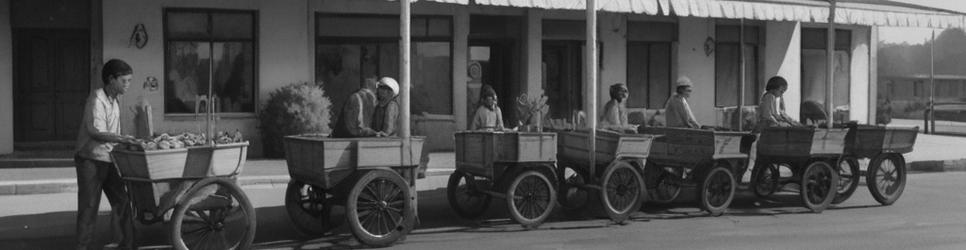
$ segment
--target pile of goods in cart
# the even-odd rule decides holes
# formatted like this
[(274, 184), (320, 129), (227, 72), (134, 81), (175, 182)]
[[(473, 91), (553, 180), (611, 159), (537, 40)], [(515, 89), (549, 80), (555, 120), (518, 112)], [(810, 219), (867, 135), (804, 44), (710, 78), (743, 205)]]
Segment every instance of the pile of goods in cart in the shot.
[[(172, 135), (165, 133), (158, 135), (151, 139), (136, 139), (130, 143), (124, 143), (120, 148), (132, 151), (146, 151), (159, 150), (176, 149), (195, 146), (202, 146), (206, 144), (208, 139), (205, 133), (197, 133), (185, 132), (177, 135)], [(224, 131), (218, 131), (212, 139), (215, 144), (226, 144), (244, 142), (243, 136), (241, 132), (237, 130), (232, 133)]]

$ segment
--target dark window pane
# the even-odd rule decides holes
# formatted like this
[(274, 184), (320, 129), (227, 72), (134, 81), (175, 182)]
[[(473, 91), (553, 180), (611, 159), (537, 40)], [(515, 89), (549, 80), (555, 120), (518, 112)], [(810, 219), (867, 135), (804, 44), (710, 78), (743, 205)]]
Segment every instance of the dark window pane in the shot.
[(429, 20), (428, 27), (429, 27), (427, 36), (442, 37), (448, 37), (452, 36), (452, 29), (451, 20), (448, 18), (434, 18)]
[[(802, 101), (815, 101), (825, 108), (826, 94), (826, 50), (802, 49)], [(833, 104), (837, 109), (848, 108), (849, 104), (850, 80), (850, 73), (851, 59), (849, 54), (843, 51), (836, 51), (834, 55), (834, 79), (833, 83), (834, 89), (833, 94), (834, 100)]]
[[(448, 115), (453, 114), (453, 98), (452, 75), (451, 70), (452, 66), (450, 42), (416, 42), (412, 50), (412, 63), (411, 67), (412, 77), (412, 113), (419, 114), (423, 112), (427, 112), (433, 114), (443, 114)], [(508, 107), (504, 112), (511, 112)], [(511, 97), (500, 97), (503, 98), (513, 98)]]
[(399, 18), (392, 16), (366, 17), (323, 16), (318, 17), (317, 36), (330, 37), (399, 37)]
[(629, 43), (627, 47), (627, 85), (629, 92), (627, 103), (628, 108), (640, 108), (645, 107), (649, 100), (652, 95), (647, 91), (648, 87), (648, 74), (649, 52), (647, 44), (639, 43)]
[(362, 80), (361, 61), (363, 58), (362, 46), (358, 45), (318, 45), (316, 49), (316, 67), (317, 81), (321, 82), (326, 95), (329, 97), (333, 105), (331, 110), (336, 116), (340, 111), (347, 96), (359, 89)]
[(165, 80), (165, 113), (194, 113), (198, 110), (203, 110), (204, 105), (200, 101), (202, 97), (207, 94), (209, 75), (210, 49), (210, 44), (206, 42), (169, 42), (167, 52), (166, 59), (168, 63)]
[(736, 106), (737, 102), (738, 86), (740, 67), (738, 63), (739, 50), (737, 44), (716, 44), (715, 55), (715, 106)]
[(167, 22), (165, 26), (168, 32), (168, 36), (167, 39), (208, 39), (210, 36), (208, 32), (208, 14), (201, 12), (172, 12), (167, 12)]
[(657, 43), (651, 45), (650, 50), (648, 73), (648, 108), (653, 109), (659, 109), (663, 107), (671, 92), (670, 87), (671, 82), (670, 69), (671, 52), (670, 47), (670, 43)]
[(627, 39), (633, 41), (673, 41), (677, 40), (677, 28), (674, 23), (662, 22), (650, 22), (628, 21), (627, 28)]
[[(827, 29), (823, 28), (802, 28), (802, 49), (821, 49), (823, 50), (827, 48)], [(836, 29), (835, 40), (835, 50), (851, 50), (851, 30)]]
[(213, 31), (214, 39), (252, 39), (254, 30), (253, 22), (254, 16), (249, 13), (214, 13), (212, 15)]
[(215, 43), (213, 47), (214, 65), (214, 94), (216, 101), (216, 110), (219, 112), (254, 112), (255, 103), (254, 96), (255, 89), (254, 80), (253, 57), (254, 53), (252, 44), (249, 42), (233, 42), (231, 43)]
[[(411, 37), (421, 37), (426, 36), (428, 28), (428, 20), (424, 18), (412, 18), (410, 22), (410, 28), (411, 26), (410, 33)], [(396, 27), (397, 31), (400, 28), (398, 24)]]
[(748, 45), (746, 43), (744, 52), (746, 60), (745, 65), (745, 88), (744, 86), (745, 94), (744, 105), (757, 105), (759, 96), (764, 93), (764, 88), (759, 83), (760, 81), (758, 71), (758, 46)]

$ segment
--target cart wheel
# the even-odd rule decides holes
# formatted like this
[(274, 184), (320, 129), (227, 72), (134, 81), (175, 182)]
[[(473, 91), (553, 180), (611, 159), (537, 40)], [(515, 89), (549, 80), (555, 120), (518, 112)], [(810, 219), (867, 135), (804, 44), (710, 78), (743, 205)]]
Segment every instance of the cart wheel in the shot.
[(333, 204), (329, 197), (328, 199), (324, 190), (315, 186), (294, 179), (289, 182), (286, 192), (285, 205), (288, 214), (297, 231), (304, 236), (313, 237), (317, 237), (323, 235), (332, 229), (339, 226), (343, 220), (335, 220), (331, 219)]
[(570, 166), (562, 166), (558, 168), (559, 185), (558, 202), (562, 207), (566, 215), (570, 217), (578, 217), (581, 213), (586, 211), (586, 207), (590, 202), (592, 198), (592, 192), (582, 186), (587, 183), (586, 177), (586, 173), (581, 172)]
[(255, 211), (247, 197), (237, 185), (228, 179), (213, 178), (201, 181), (193, 186), (177, 204), (172, 218), (171, 239), (173, 247), (180, 250), (189, 249), (249, 249), (254, 238), (256, 223)]
[(866, 181), (870, 192), (877, 202), (883, 205), (891, 205), (902, 195), (906, 181), (906, 174), (905, 161), (901, 155), (897, 154), (879, 154), (870, 164), (867, 172)]
[(754, 194), (760, 198), (765, 198), (773, 194), (781, 187), (780, 182), (780, 167), (781, 165), (765, 161), (756, 161), (752, 175), (751, 185)]
[(640, 209), (645, 192), (644, 181), (640, 173), (629, 163), (622, 161), (615, 161), (604, 171), (601, 181), (601, 199), (605, 211), (611, 220), (617, 223), (622, 223), (628, 219), (632, 213)]
[(481, 187), (475, 177), (464, 173), (460, 171), (454, 171), (449, 178), (447, 188), (447, 197), (450, 205), (460, 217), (467, 219), (478, 219), (487, 209), (493, 197), (481, 191)]
[(655, 181), (657, 182), (654, 188), (654, 191), (650, 193), (651, 201), (662, 204), (667, 204), (672, 202), (681, 194), (683, 180), (679, 177), (669, 172), (662, 170)]
[(347, 216), (352, 234), (362, 243), (366, 245), (379, 247), (388, 246), (394, 243), (410, 231), (415, 216), (409, 186), (402, 177), (394, 172), (386, 170), (373, 170), (367, 172), (357, 179), (348, 196), (347, 203)]
[(812, 161), (806, 168), (801, 176), (801, 185), (800, 196), (805, 206), (814, 212), (820, 213), (828, 207), (834, 198), (837, 189), (838, 179), (838, 174), (830, 164), (824, 161)]
[(508, 187), (507, 192), (507, 206), (512, 218), (522, 225), (525, 229), (533, 229), (540, 225), (550, 214), (556, 202), (556, 193), (553, 185), (545, 175), (537, 171), (532, 170), (528, 170), (521, 173), (514, 178)]
[(849, 198), (857, 188), (860, 180), (860, 172), (858, 160), (854, 157), (848, 156), (844, 156), (839, 158), (837, 163), (837, 167), (839, 178), (836, 195), (831, 204), (840, 204)]
[(720, 216), (727, 210), (734, 197), (736, 187), (735, 178), (730, 168), (727, 165), (717, 164), (705, 174), (703, 176), (699, 191), (699, 204), (701, 208), (709, 212), (711, 216)]

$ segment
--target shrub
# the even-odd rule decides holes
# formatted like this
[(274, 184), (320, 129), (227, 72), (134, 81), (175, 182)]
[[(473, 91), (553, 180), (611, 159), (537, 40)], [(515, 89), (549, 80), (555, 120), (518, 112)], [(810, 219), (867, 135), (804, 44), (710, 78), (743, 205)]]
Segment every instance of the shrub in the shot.
[(308, 133), (329, 133), (329, 125), (331, 117), (331, 102), (324, 92), (320, 84), (313, 84), (304, 82), (287, 85), (272, 92), (260, 113), (259, 118), (265, 156), (273, 158), (279, 158), (284, 156), (283, 137), (290, 135)]

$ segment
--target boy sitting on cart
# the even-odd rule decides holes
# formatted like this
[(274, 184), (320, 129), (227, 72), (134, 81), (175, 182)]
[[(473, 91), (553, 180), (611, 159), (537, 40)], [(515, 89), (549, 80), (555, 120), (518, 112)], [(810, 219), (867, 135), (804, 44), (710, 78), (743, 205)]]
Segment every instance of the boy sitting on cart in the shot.
[(506, 129), (503, 124), (502, 110), (497, 105), (497, 96), (494, 89), (488, 85), (483, 85), (481, 90), (480, 103), (471, 122), (470, 130), (501, 131)]

